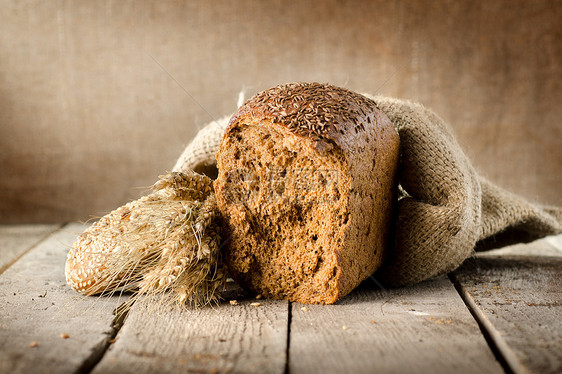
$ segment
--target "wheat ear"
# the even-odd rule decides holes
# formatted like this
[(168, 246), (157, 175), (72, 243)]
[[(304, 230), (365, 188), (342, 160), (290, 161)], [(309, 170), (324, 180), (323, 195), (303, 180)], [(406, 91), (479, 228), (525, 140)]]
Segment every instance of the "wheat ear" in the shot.
[(85, 295), (105, 294), (125, 290), (135, 291), (137, 296), (159, 296), (161, 304), (173, 303), (181, 305), (205, 305), (217, 300), (226, 280), (227, 274), (220, 250), (220, 238), (217, 223), (217, 209), (211, 178), (190, 171), (170, 173), (161, 177), (154, 187), (154, 192), (119, 208), (106, 215), (79, 236), (68, 254), (65, 270), (67, 282), (73, 289)]

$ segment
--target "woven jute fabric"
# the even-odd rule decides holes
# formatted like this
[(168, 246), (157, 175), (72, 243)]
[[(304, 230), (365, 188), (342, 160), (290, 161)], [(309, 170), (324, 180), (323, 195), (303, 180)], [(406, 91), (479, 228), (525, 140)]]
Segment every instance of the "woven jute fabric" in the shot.
[[(419, 103), (379, 96), (371, 97), (392, 121), (400, 136), (401, 162), (399, 174), (400, 195), (397, 205), (397, 215), (393, 247), (388, 252), (382, 268), (375, 273), (375, 277), (384, 284), (396, 286), (416, 283), (454, 270), (467, 258), (473, 254), (477, 242), (512, 228), (527, 232), (537, 238), (562, 232), (562, 209), (534, 204), (493, 184), (478, 174), (456, 140), (450, 127), (436, 114)], [(187, 147), (176, 163), (174, 171), (185, 171), (190, 169), (201, 172), (216, 164), (215, 156), (228, 122), (228, 116), (205, 126)]]

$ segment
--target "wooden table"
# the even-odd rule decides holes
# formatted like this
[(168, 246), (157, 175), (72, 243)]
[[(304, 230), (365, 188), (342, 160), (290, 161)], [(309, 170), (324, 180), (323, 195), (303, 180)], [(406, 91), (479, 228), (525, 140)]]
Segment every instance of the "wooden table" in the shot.
[(429, 373), (562, 373), (562, 235), (475, 256), (454, 273), (412, 287), (386, 290), (370, 279), (341, 302), (330, 306), (308, 305), (272, 300), (255, 300), (239, 291), (229, 294), (228, 299), (236, 298), (239, 305), (231, 305), (227, 300), (217, 307), (179, 311), (155, 311), (148, 302), (138, 302), (128, 309), (122, 307), (129, 295), (109, 297), (82, 297), (65, 284), (64, 269), (66, 254), (74, 239), (85, 227), (79, 224), (54, 225), (0, 226), (0, 373), (151, 373), (155, 372), (188, 373)]

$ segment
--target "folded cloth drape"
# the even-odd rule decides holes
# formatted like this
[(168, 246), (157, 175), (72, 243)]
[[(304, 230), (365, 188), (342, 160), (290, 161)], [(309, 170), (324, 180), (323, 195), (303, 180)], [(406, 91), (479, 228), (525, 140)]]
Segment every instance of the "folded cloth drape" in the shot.
[[(381, 269), (376, 272), (375, 277), (386, 285), (396, 286), (412, 284), (452, 271), (473, 253), (477, 242), (512, 228), (540, 237), (562, 232), (562, 208), (541, 206), (530, 202), (493, 184), (478, 174), (456, 140), (450, 127), (436, 114), (419, 103), (380, 96), (372, 98), (391, 120), (400, 135), (401, 161), (399, 176), (400, 195), (398, 203), (394, 247), (389, 251)], [(209, 174), (216, 163), (215, 156), (228, 122), (228, 116), (205, 126), (185, 149), (174, 167), (174, 171), (186, 171), (190, 169)]]

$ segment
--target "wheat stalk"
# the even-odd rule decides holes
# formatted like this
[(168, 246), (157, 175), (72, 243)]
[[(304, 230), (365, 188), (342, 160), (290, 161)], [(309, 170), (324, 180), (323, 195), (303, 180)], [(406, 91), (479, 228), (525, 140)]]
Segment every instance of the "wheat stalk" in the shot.
[(220, 238), (216, 221), (217, 209), (211, 178), (192, 172), (173, 172), (161, 177), (153, 187), (154, 192), (119, 208), (106, 215), (79, 236), (68, 254), (65, 270), (67, 283), (75, 290), (85, 295), (106, 294), (126, 290), (136, 291), (133, 300), (141, 296), (158, 296), (160, 304), (205, 305), (218, 300), (220, 289), (224, 286), (227, 274), (219, 246)]

